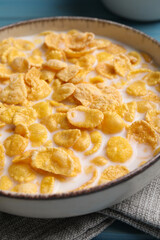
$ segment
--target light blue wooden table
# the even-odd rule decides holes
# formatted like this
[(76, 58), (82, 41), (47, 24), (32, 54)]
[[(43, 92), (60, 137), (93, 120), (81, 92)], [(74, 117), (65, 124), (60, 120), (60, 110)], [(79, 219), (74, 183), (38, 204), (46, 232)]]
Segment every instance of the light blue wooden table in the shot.
[[(156, 39), (160, 42), (160, 21), (156, 22), (144, 23), (129, 21), (112, 14), (112, 13), (105, 9), (100, 0), (0, 0), (0, 26), (8, 25), (9, 24), (24, 20), (43, 17), (60, 16), (79, 16), (96, 17), (119, 22), (120, 23), (126, 24), (142, 31)], [(117, 221), (113, 224), (102, 233), (93, 240), (96, 240), (149, 240), (155, 240), (150, 236), (145, 234), (123, 223)]]

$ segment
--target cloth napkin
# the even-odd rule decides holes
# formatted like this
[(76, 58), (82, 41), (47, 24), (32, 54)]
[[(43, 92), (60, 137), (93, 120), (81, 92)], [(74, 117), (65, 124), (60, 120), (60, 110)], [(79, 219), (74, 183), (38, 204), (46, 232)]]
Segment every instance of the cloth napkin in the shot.
[(116, 219), (117, 219), (160, 239), (160, 177), (154, 180), (147, 186), (142, 190), (133, 196), (126, 200), (116, 205), (111, 208), (103, 210), (99, 212), (77, 217), (68, 218), (62, 219), (35, 219), (15, 216), (3, 213), (0, 213), (0, 240), (37, 240), (90, 240), (101, 232), (107, 227)]

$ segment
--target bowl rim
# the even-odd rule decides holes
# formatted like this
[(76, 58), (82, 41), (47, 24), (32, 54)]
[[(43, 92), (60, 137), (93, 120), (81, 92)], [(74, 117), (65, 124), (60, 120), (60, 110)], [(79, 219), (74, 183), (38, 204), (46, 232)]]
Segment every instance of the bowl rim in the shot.
[[(151, 166), (155, 164), (160, 158), (160, 153), (157, 154), (157, 155), (152, 158), (147, 162), (141, 166), (125, 175), (124, 176), (102, 185), (95, 186), (87, 189), (83, 189), (78, 191), (59, 193), (45, 194), (47, 195), (37, 194), (35, 195), (31, 194), (15, 193), (13, 192), (0, 190), (0, 197), (29, 200), (50, 200), (67, 199), (77, 197), (81, 197), (86, 195), (93, 194), (99, 192), (105, 191), (105, 190), (118, 185), (131, 179), (136, 176), (145, 171)], [(60, 16), (56, 17), (49, 17), (39, 18), (22, 21), (8, 25), (0, 27), (0, 33), (5, 30), (20, 26), (26, 25), (34, 23), (41, 21), (42, 22), (61, 20), (80, 21), (78, 20), (94, 22), (99, 22), (103, 24), (107, 24), (115, 26), (120, 28), (124, 28), (140, 35), (146, 38), (154, 43), (160, 47), (160, 43), (156, 40), (148, 35), (138, 30), (128, 26), (124, 24), (122, 24), (112, 21), (110, 21), (103, 19), (87, 17), (71, 16)]]

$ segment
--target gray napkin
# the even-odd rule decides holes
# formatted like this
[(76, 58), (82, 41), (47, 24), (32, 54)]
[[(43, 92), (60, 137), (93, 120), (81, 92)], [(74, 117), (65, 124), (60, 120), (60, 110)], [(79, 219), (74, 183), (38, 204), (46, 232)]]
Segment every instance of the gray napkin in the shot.
[(101, 232), (107, 227), (116, 219), (120, 220), (134, 227), (152, 235), (160, 239), (160, 178), (157, 178), (142, 190), (133, 196), (126, 200), (112, 207), (112, 208), (103, 210), (99, 212), (83, 216), (70, 218), (60, 219), (36, 219), (20, 217), (15, 216), (3, 213), (0, 214), (0, 240), (33, 240), (37, 239), (42, 240), (87, 240), (91, 239), (97, 235)]

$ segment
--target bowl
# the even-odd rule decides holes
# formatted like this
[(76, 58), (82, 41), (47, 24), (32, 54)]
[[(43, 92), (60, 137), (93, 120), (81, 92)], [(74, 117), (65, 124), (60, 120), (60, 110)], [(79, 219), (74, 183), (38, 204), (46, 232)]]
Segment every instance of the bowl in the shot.
[(114, 13), (118, 15), (129, 19), (141, 21), (150, 21), (159, 20), (160, 18), (160, 1), (158, 0), (118, 0), (120, 1), (114, 0), (102, 0), (102, 1), (106, 7)]
[[(88, 189), (74, 192), (46, 195), (33, 195), (17, 194), (9, 192), (0, 191), (0, 211), (12, 214), (23, 216), (41, 218), (59, 218), (76, 216), (91, 213), (111, 206), (129, 197), (144, 187), (154, 178), (159, 174), (160, 164), (160, 154), (159, 154), (143, 165), (125, 176), (100, 186), (96, 186)], [(139, 31), (121, 24), (103, 20), (89, 18), (73, 17), (56, 17), (54, 18), (46, 18), (27, 21), (7, 26), (0, 28), (0, 40), (9, 37), (16, 37), (34, 34), (48, 30), (55, 30), (64, 31), (72, 29), (77, 29), (81, 31), (91, 31), (98, 35), (106, 36), (129, 45), (132, 47), (144, 52), (149, 53), (157, 64), (160, 64), (160, 44), (155, 40)]]

